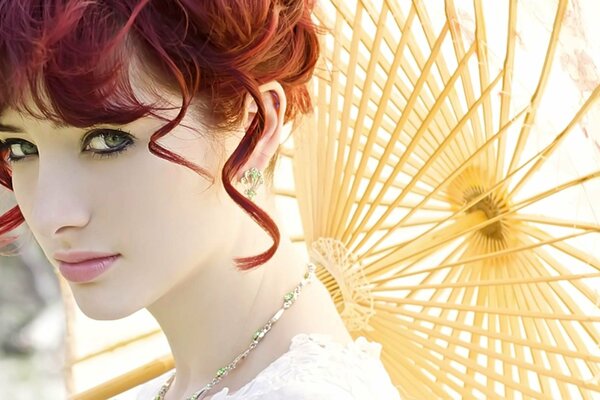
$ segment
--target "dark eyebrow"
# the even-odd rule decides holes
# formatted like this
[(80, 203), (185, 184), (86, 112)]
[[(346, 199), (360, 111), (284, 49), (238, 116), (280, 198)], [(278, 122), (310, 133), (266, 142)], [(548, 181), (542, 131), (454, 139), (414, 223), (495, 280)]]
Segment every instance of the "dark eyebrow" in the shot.
[(5, 125), (0, 123), (0, 131), (2, 131), (14, 133), (24, 133), (21, 129), (15, 126), (9, 125)]
[[(20, 128), (12, 125), (0, 123), (0, 131), (3, 131), (13, 133), (26, 133)], [(63, 123), (53, 123), (52, 126), (55, 129), (65, 128), (69, 126), (68, 125)]]

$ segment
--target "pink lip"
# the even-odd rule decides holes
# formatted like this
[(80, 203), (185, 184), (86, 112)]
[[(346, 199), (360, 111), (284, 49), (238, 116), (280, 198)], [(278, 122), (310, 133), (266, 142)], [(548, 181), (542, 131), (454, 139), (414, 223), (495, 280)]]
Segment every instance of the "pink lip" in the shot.
[(62, 275), (69, 281), (79, 283), (91, 281), (102, 274), (110, 268), (116, 259), (120, 257), (120, 255), (115, 255), (115, 256), (93, 259), (76, 263), (69, 263), (61, 261), (59, 263), (59, 269)]
[(91, 251), (72, 251), (66, 252), (62, 251), (58, 251), (54, 253), (54, 258), (59, 261), (63, 261), (69, 263), (78, 263), (89, 260), (102, 258), (109, 257), (117, 255), (116, 253), (111, 253)]

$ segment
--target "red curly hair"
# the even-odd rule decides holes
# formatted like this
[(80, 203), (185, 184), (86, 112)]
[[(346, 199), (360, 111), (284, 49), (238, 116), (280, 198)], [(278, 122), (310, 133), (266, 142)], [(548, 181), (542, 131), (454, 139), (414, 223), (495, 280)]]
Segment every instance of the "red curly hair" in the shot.
[[(232, 187), (231, 181), (250, 157), (264, 131), (265, 110), (259, 89), (260, 84), (275, 80), (283, 86), (287, 99), (284, 123), (313, 109), (306, 86), (319, 56), (318, 27), (310, 20), (315, 1), (305, 0), (153, 0), (0, 0), (0, 115), (8, 107), (52, 121), (60, 126), (69, 125), (81, 128), (103, 123), (126, 124), (147, 115), (155, 115), (160, 108), (142, 103), (135, 97), (130, 80), (130, 65), (137, 59), (145, 72), (158, 86), (178, 92), (183, 99), (179, 114), (152, 135), (148, 148), (154, 155), (189, 168), (213, 181), (213, 177), (207, 171), (158, 145), (155, 141), (164, 136), (180, 123), (190, 106), (201, 108), (211, 125), (215, 139), (221, 133), (239, 127), (243, 116), (245, 98), (248, 93), (256, 102), (259, 110), (238, 146), (224, 165), (220, 175), (228, 195), (253, 218), (273, 239), (273, 246), (258, 256), (234, 259), (239, 270), (248, 270), (266, 262), (274, 255), (280, 240), (279, 229), (269, 215)], [(0, 217), (0, 236), (23, 224), (24, 218), (17, 206)], [(12, 191), (11, 170), (4, 150), (0, 155), (0, 184)], [(265, 172), (272, 179), (276, 155)], [(39, 111), (31, 110), (26, 101), (27, 94)], [(207, 101), (191, 102), (200, 98)]]

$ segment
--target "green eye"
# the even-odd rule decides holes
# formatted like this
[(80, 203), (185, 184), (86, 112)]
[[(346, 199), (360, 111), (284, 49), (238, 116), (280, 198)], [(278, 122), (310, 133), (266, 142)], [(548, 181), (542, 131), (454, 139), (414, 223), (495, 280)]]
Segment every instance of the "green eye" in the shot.
[(94, 144), (97, 150), (101, 152), (114, 149), (121, 146), (124, 143), (131, 140), (126, 136), (115, 131), (102, 130), (102, 132), (94, 136), (88, 141), (86, 149), (88, 148), (90, 144)]
[(95, 158), (106, 158), (113, 157), (129, 149), (130, 145), (134, 142), (130, 134), (120, 130), (113, 130), (103, 129), (97, 134), (92, 136), (92, 137), (87, 143), (86, 150), (92, 142), (102, 148), (91, 152), (91, 156)]
[[(35, 154), (35, 146), (29, 142), (22, 139), (14, 138), (9, 138), (4, 141), (0, 142), (0, 152), (3, 156), (3, 160), (9, 163), (17, 162), (25, 158), (31, 154)], [(3, 155), (7, 153), (6, 157)]]

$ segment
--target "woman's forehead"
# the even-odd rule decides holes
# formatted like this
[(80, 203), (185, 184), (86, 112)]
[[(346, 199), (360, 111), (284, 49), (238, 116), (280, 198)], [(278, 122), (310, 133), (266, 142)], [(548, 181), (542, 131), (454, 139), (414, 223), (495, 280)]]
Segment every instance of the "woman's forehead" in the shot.
[[(146, 133), (151, 134), (162, 126), (175, 118), (179, 113), (181, 106), (180, 104), (173, 104), (174, 101), (163, 101), (160, 106), (165, 108), (153, 111), (157, 115), (147, 115), (124, 124), (112, 122), (100, 122), (84, 127), (75, 126), (63, 121), (50, 119), (32, 115), (29, 112), (8, 107), (3, 110), (0, 114), (0, 136), (7, 136), (12, 133), (34, 136), (42, 132), (78, 132), (92, 128), (111, 127), (109, 126), (120, 127), (127, 125), (128, 129), (137, 129), (140, 133)], [(186, 114), (180, 123), (180, 129), (190, 130), (205, 137), (206, 132), (210, 130), (210, 125), (205, 122), (199, 107), (192, 106), (187, 110)], [(145, 132), (149, 129), (153, 132)]]
[[(7, 120), (11, 121), (34, 122), (38, 121), (51, 124), (52, 128), (59, 129), (75, 126), (80, 127), (87, 127), (102, 123), (121, 122), (130, 115), (129, 122), (142, 116), (144, 109), (146, 115), (150, 111), (160, 116), (171, 119), (179, 113), (182, 105), (182, 96), (176, 90), (168, 89), (159, 84), (138, 67), (139, 63), (131, 62), (128, 83), (130, 88), (124, 91), (118, 90), (103, 98), (94, 97), (87, 105), (86, 98), (83, 92), (78, 94), (73, 92), (74, 97), (58, 92), (54, 89), (48, 90), (44, 84), (37, 86), (33, 94), (30, 87), (24, 90), (22, 95), (8, 99), (7, 103), (0, 105), (0, 122), (8, 124)], [(74, 101), (75, 97), (82, 101)], [(95, 92), (100, 92), (99, 88)]]
[[(10, 106), (6, 107), (0, 111), (0, 131), (11, 132), (18, 132), (22, 124), (44, 124), (57, 130), (75, 127), (62, 119), (47, 117), (42, 113), (33, 101), (28, 101), (21, 106), (16, 108)], [(171, 119), (177, 116), (182, 106), (181, 97), (167, 92), (152, 95), (148, 94), (141, 95), (138, 99), (140, 103), (152, 106), (154, 115), (149, 115), (146, 117), (164, 118)], [(185, 119), (200, 117), (201, 114), (197, 107), (190, 107), (187, 111)], [(111, 124), (110, 122), (98, 121), (98, 124), (105, 123)], [(93, 123), (88, 126), (93, 126), (97, 123)]]

